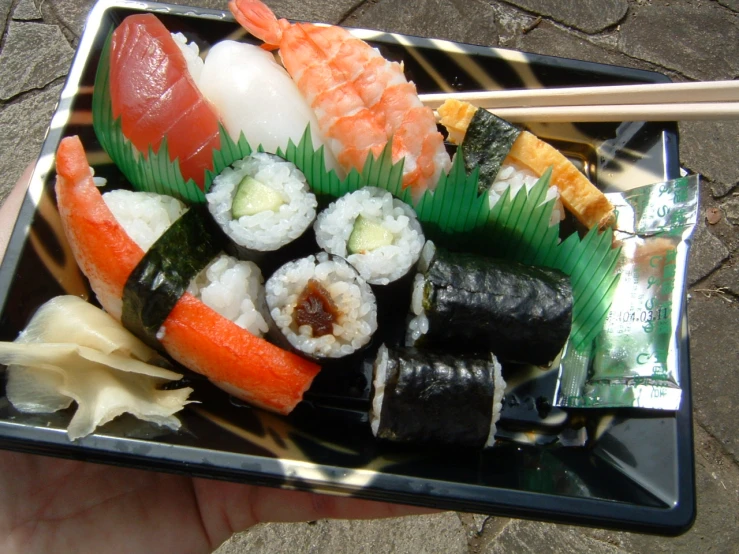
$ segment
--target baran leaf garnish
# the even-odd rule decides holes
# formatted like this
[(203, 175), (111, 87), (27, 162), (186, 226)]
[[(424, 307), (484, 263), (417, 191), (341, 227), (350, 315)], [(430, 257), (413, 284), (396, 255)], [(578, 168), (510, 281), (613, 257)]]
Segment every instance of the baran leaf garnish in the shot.
[[(325, 202), (366, 186), (381, 187), (415, 208), (426, 237), (447, 248), (472, 252), (561, 270), (571, 277), (574, 301), (570, 345), (579, 350), (587, 348), (602, 328), (609, 310), (618, 277), (614, 270), (620, 250), (612, 248), (613, 234), (611, 229), (600, 232), (592, 228), (582, 240), (575, 232), (561, 242), (559, 224), (549, 225), (555, 200), (545, 200), (551, 175), (549, 170), (529, 192), (524, 186), (512, 197), (509, 188), (491, 209), (487, 193), (478, 193), (478, 171), (466, 172), (461, 156), (457, 155), (448, 174), (443, 172), (434, 191), (427, 191), (415, 202), (409, 189), (402, 186), (403, 161), (393, 163), (390, 141), (378, 157), (369, 155), (361, 172), (353, 168), (343, 180), (332, 170), (327, 170), (323, 145), (315, 150), (308, 126), (298, 144), (290, 140), (284, 150), (278, 149), (275, 153), (293, 163), (302, 171), (315, 194)], [(180, 171), (178, 160), (170, 161), (165, 136), (158, 151), (149, 150), (144, 157), (122, 133), (120, 118), (114, 120), (109, 92), (109, 38), (102, 51), (93, 94), (93, 125), (101, 145), (135, 189), (171, 195), (190, 203), (203, 203), (214, 178), (230, 165), (255, 151), (242, 134), (235, 143), (223, 127), (219, 128), (221, 149), (213, 152), (213, 171), (206, 171), (203, 192), (191, 178), (186, 183)]]

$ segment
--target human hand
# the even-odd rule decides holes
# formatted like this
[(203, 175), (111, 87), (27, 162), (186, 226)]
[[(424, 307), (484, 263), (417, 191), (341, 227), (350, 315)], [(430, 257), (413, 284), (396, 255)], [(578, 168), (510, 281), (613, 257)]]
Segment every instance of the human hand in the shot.
[(348, 498), (238, 484), (10, 452), (0, 452), (0, 549), (3, 553), (94, 552), (136, 553), (151, 552), (210, 553), (235, 532), (244, 530), (260, 522), (295, 522), (329, 518), (362, 519), (399, 516), (433, 512), (428, 509)]
[[(211, 552), (235, 532), (247, 529), (259, 522), (292, 522), (331, 518), (351, 519), (389, 517), (433, 512), (428, 509), (348, 498), (230, 483), (4, 451), (0, 451), (0, 553), (91, 552), (166, 552), (189, 553)], [(29, 166), (0, 209), (0, 259), (4, 252), (32, 174)]]
[(26, 168), (17, 182), (3, 201), (0, 207), (0, 260), (2, 260), (16, 220), (31, 179), (33, 171), (33, 163)]

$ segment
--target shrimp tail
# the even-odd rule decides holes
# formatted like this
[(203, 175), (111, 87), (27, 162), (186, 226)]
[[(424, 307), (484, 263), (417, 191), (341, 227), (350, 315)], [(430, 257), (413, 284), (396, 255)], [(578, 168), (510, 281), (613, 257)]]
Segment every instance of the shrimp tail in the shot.
[(278, 20), (273, 12), (264, 3), (259, 0), (231, 0), (229, 3), (229, 9), (239, 24), (253, 35), (267, 44), (267, 45), (275, 48), (279, 46), (282, 40), (283, 30), (291, 25), (285, 19)]

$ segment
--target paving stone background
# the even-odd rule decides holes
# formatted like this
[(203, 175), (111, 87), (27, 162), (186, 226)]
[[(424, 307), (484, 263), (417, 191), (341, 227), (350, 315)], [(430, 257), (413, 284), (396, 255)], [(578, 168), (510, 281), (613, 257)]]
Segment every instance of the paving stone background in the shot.
[(624, 0), (605, 0), (598, 2), (559, 2), (555, 0), (548, 1), (536, 0), (506, 0), (506, 2), (542, 17), (546, 17), (570, 27), (575, 28), (590, 34), (599, 32), (618, 24), (626, 14), (628, 9), (628, 2)]
[[(693, 244), (689, 275), (689, 319), (691, 338), (698, 515), (694, 527), (680, 538), (664, 538), (470, 514), (452, 513), (374, 521), (324, 521), (300, 524), (263, 524), (235, 536), (218, 550), (219, 554), (288, 552), (502, 553), (507, 552), (736, 552), (739, 541), (739, 424), (735, 412), (735, 395), (739, 388), (737, 361), (739, 350), (739, 220), (739, 121), (680, 122), (680, 165), (703, 176), (701, 211), (712, 216), (710, 224), (703, 216)], [(677, 80), (736, 79), (739, 75), (739, 3), (735, 0), (604, 0), (597, 2), (567, 2), (545, 0), (274, 0), (270, 5), (279, 16), (428, 36), (660, 71)], [(35, 161), (92, 0), (0, 0), (0, 203), (28, 163)], [(176, 3), (223, 9), (226, 0), (185, 0)]]

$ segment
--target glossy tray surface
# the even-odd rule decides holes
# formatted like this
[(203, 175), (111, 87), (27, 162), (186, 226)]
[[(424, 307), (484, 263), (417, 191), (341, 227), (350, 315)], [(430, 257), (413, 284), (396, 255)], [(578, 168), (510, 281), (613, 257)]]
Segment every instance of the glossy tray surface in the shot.
[[(266, 485), (292, 487), (452, 509), (672, 534), (688, 528), (695, 513), (687, 327), (684, 317), (681, 347), (683, 399), (679, 412), (554, 410), (554, 430), (534, 405), (542, 390), (552, 390), (555, 373), (525, 381), (507, 392), (501, 428), (508, 439), (489, 451), (401, 446), (374, 441), (367, 420), (370, 379), (366, 368), (328, 368), (320, 374), (305, 401), (287, 418), (242, 405), (191, 372), (185, 375), (195, 388), (194, 403), (181, 412), (182, 429), (175, 433), (124, 417), (107, 424), (95, 434), (73, 443), (65, 435), (70, 412), (42, 415), (21, 414), (11, 407), (0, 389), (0, 447)], [(72, 258), (60, 227), (53, 194), (53, 154), (62, 136), (79, 134), (97, 173), (114, 186), (125, 185), (121, 175), (101, 151), (90, 122), (91, 93), (100, 51), (108, 33), (130, 13), (153, 10), (171, 31), (181, 31), (203, 49), (226, 37), (249, 40), (226, 13), (151, 3), (98, 3), (89, 19), (0, 272), (0, 340), (13, 340), (40, 304), (61, 293), (94, 297)], [(403, 62), (408, 79), (415, 82), (420, 92), (620, 84), (667, 81), (663, 75), (637, 70), (361, 30), (355, 34), (377, 46), (386, 58)], [(675, 124), (636, 123), (532, 124), (530, 130), (564, 151), (600, 188), (611, 192), (679, 177)], [(575, 418), (584, 418), (592, 438), (585, 447), (563, 447), (555, 441), (526, 441), (528, 431), (553, 436)]]

